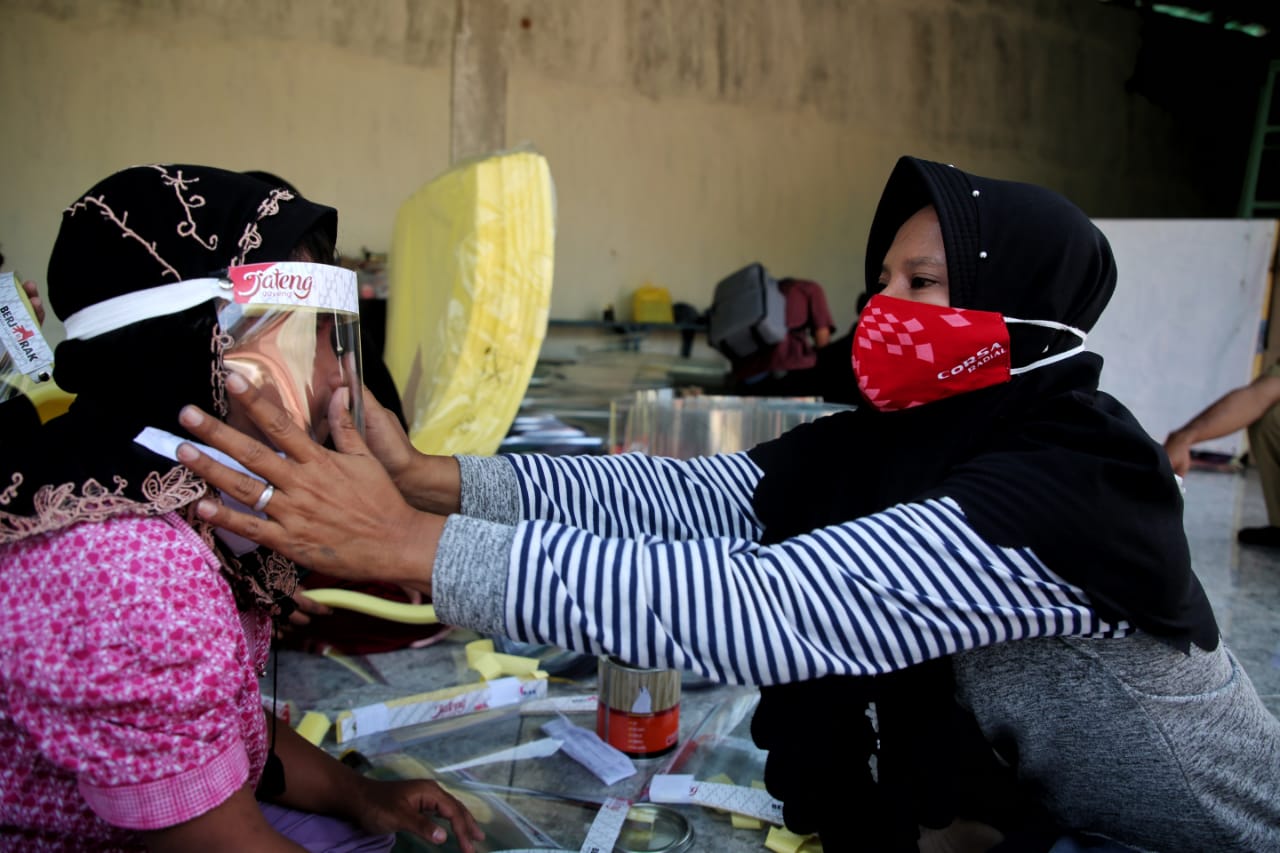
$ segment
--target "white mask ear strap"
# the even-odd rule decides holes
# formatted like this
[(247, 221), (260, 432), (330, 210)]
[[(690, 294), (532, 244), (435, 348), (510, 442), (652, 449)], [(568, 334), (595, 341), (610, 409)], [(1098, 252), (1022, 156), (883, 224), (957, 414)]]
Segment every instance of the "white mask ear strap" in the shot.
[(1018, 323), (1043, 327), (1070, 333), (1080, 338), (1079, 344), (1068, 350), (1043, 358), (1021, 367), (1010, 369), (1010, 376), (1018, 375), (1040, 367), (1048, 366), (1071, 357), (1085, 350), (1087, 334), (1079, 329), (1059, 322), (1046, 320), (1026, 320), (1009, 317), (1005, 317), (1006, 324)]

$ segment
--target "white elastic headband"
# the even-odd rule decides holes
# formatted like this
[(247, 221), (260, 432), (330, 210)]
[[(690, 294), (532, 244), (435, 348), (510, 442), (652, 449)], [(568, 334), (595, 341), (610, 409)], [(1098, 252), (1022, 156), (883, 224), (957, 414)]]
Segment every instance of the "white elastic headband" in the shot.
[(64, 323), (67, 339), (89, 339), (147, 319), (174, 314), (216, 298), (244, 304), (269, 305), (284, 307), (304, 306), (337, 310), (358, 314), (358, 289), (355, 271), (330, 265), (301, 262), (279, 262), (230, 267), (225, 278), (209, 277), (189, 280), (124, 294), (87, 307), (70, 316)]
[(177, 313), (216, 298), (230, 299), (232, 285), (230, 281), (216, 278), (202, 278), (189, 280), (121, 295), (87, 307), (70, 316), (64, 323), (67, 338), (83, 340), (116, 330), (143, 320)]

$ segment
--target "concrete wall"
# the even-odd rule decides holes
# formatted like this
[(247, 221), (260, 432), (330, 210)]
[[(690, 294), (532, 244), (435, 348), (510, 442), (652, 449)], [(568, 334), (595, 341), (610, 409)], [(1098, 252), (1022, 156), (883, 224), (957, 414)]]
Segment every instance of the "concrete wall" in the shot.
[[(1040, 182), (1064, 191), (1096, 217), (1198, 215), (1201, 199), (1168, 114), (1125, 89), (1140, 42), (1134, 16), (1085, 0), (460, 0), (506, 7), (505, 31), (484, 70), (491, 92), (505, 86), (506, 116), (486, 126), (505, 131), (507, 146), (530, 144), (549, 158), (557, 189), (559, 225), (553, 317), (594, 318), (609, 303), (625, 318), (629, 293), (647, 280), (668, 287), (674, 298), (705, 307), (715, 280), (748, 260), (761, 260), (774, 271), (824, 282), (842, 329), (852, 320), (867, 227), (884, 178), (902, 152), (940, 159), (983, 173)], [(119, 166), (148, 161), (191, 161), (276, 171), (340, 211), (340, 248), (385, 249), (398, 202), (450, 163), (451, 56), (458, 7), (450, 0), (0, 0), (0, 201), (0, 245), (11, 269), (42, 278), (62, 206)]]

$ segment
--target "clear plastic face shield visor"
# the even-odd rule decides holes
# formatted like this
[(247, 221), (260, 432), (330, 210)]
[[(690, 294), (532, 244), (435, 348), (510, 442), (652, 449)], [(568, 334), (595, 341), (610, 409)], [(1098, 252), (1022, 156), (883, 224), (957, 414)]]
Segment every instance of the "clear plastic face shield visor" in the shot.
[[(364, 428), (362, 392), (363, 383), (356, 272), (336, 266), (303, 262), (273, 262), (232, 267), (215, 277), (194, 279), (127, 294), (88, 307), (65, 320), (67, 338), (87, 339), (145, 319), (172, 314), (216, 298), (220, 331), (231, 339), (223, 351), (225, 367), (238, 373), (291, 415), (296, 424), (320, 443), (329, 439), (328, 410), (333, 394), (341, 388), (348, 389), (349, 409), (361, 434)], [(227, 422), (254, 435), (258, 432), (233, 403)]]
[(19, 281), (13, 273), (2, 273), (0, 277), (0, 349), (0, 405), (17, 396), (32, 397), (42, 385), (52, 385), (53, 353), (41, 332), (39, 324)]

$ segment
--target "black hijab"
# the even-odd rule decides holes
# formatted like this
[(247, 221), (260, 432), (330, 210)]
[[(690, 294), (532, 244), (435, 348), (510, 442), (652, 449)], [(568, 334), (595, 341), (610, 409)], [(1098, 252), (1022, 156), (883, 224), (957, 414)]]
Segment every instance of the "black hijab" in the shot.
[[(206, 484), (182, 466), (134, 443), (134, 436), (147, 425), (186, 437), (176, 418), (183, 405), (193, 402), (225, 418), (226, 408), (222, 354), (228, 341), (218, 326), (213, 300), (180, 312), (146, 320), (85, 340), (64, 340), (55, 350), (55, 378), (61, 388), (76, 395), (69, 411), (30, 434), (4, 437), (0, 458), (0, 542), (9, 542), (123, 514), (158, 515), (178, 509), (219, 555), (240, 606), (269, 605), (291, 594), (296, 576), (291, 563), (262, 548), (236, 559), (191, 512), (193, 502), (206, 492)], [(65, 209), (48, 268), (49, 305), (63, 319), (112, 297), (212, 274), (237, 264), (290, 259), (300, 245), (335, 243), (337, 212), (247, 175), (195, 165), (150, 165), (127, 168), (101, 181)]]
[[(1085, 590), (1094, 609), (1109, 621), (1125, 620), (1181, 649), (1217, 647), (1218, 631), (1207, 599), (1190, 566), (1180, 495), (1166, 455), (1119, 402), (1096, 389), (1103, 360), (1086, 352), (1017, 376), (1007, 383), (892, 413), (867, 405), (815, 421), (749, 451), (764, 473), (752, 501), (769, 543), (910, 502), (945, 496), (956, 500), (977, 532), (994, 545), (1031, 548), (1054, 572)], [(941, 827), (957, 814), (977, 818), (1014, 832), (1037, 829), (1049, 819), (998, 763), (971, 719), (955, 705), (950, 667), (945, 659), (876, 678), (835, 677), (765, 688), (751, 728), (757, 743), (769, 751), (765, 783), (783, 802), (789, 828), (819, 832), (832, 849), (916, 850), (916, 824)], [(889, 178), (871, 227), (866, 255), (866, 288), (878, 293), (881, 264), (902, 223), (926, 205), (937, 210), (947, 258), (951, 305), (1025, 319), (1058, 321), (1087, 332), (1096, 322), (1117, 284), (1114, 260), (1107, 240), (1079, 209), (1055, 193), (1030, 185), (978, 177), (945, 165), (904, 156)], [(1064, 332), (1011, 325), (1012, 366), (1021, 366), (1074, 346), (1078, 339)], [(866, 770), (869, 754), (877, 755), (878, 779), (872, 780)], [(873, 731), (864, 714), (873, 702), (879, 726)], [(857, 387), (846, 352), (843, 370), (852, 389)]]

